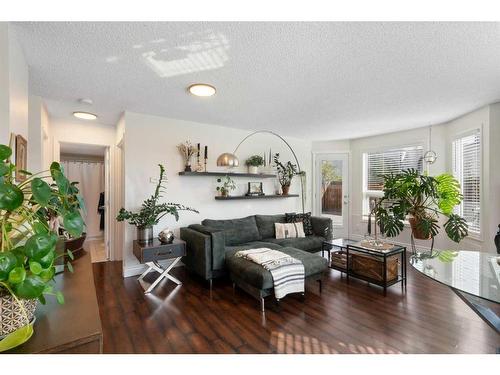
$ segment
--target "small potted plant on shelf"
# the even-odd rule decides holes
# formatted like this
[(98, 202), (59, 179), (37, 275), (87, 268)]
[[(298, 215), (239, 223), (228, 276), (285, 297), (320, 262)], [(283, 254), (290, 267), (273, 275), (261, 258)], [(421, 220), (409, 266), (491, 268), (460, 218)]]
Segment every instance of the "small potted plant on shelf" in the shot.
[(396, 237), (403, 229), (406, 218), (409, 221), (413, 238), (425, 240), (433, 239), (439, 232), (440, 228), (438, 222), (440, 215), (447, 218), (443, 226), (448, 237), (453, 241), (458, 243), (468, 235), (468, 226), (466, 220), (452, 211), (463, 199), (460, 189), (460, 183), (451, 175), (446, 173), (434, 177), (422, 174), (414, 169), (409, 169), (397, 174), (389, 174), (383, 176), (384, 181), (383, 196), (376, 204), (373, 210), (377, 222), (380, 226), (383, 233), (390, 237)]
[(190, 172), (192, 171), (191, 166), (191, 159), (195, 153), (196, 152), (195, 148), (191, 143), (190, 141), (186, 141), (186, 142), (179, 144), (177, 147), (181, 154), (184, 160), (184, 164), (185, 166), (184, 171), (186, 172)]
[(275, 166), (277, 170), (277, 174), (279, 183), (280, 183), (283, 195), (288, 195), (292, 180), (295, 175), (303, 175), (303, 172), (299, 172), (297, 166), (289, 161), (284, 164), (279, 161), (279, 153), (276, 153), (273, 158)]
[[(56, 255), (56, 246), (59, 240), (57, 229), (57, 223), (60, 219), (71, 236), (78, 237), (83, 233), (84, 224), (79, 208), (73, 199), (82, 200), (66, 177), (60, 164), (55, 162), (51, 164), (50, 170), (34, 174), (26, 171), (21, 171), (27, 178), (17, 184), (13, 176), (16, 166), (10, 162), (12, 151), (8, 146), (0, 145), (0, 317), (0, 352), (8, 350), (25, 342), (34, 334), (33, 324), (34, 314), (38, 301), (45, 305), (46, 296), (55, 296), (59, 303), (65, 303), (62, 293), (54, 290), (55, 261), (59, 257), (73, 259), (71, 251)], [(71, 263), (67, 261), (66, 265), (72, 273)]]
[(165, 192), (167, 180), (165, 176), (165, 169), (163, 165), (159, 164), (160, 172), (159, 179), (153, 195), (142, 203), (141, 209), (137, 212), (128, 211), (123, 208), (121, 208), (117, 217), (117, 221), (127, 221), (132, 225), (136, 226), (137, 230), (137, 239), (142, 242), (149, 242), (153, 240), (153, 226), (159, 223), (160, 219), (167, 215), (173, 215), (178, 222), (179, 216), (179, 211), (190, 211), (200, 213), (196, 210), (177, 203), (160, 203), (160, 199), (164, 196), (160, 193)]
[(264, 160), (262, 156), (256, 155), (254, 155), (247, 159), (245, 163), (248, 168), (248, 173), (253, 174), (258, 174), (259, 172), (259, 167), (263, 165), (264, 165)]
[(221, 196), (226, 197), (230, 195), (230, 192), (236, 189), (236, 185), (234, 181), (229, 176), (225, 176), (223, 179), (219, 178), (217, 180), (218, 183), (222, 183), (222, 185), (221, 186), (217, 186), (216, 191), (220, 192)]

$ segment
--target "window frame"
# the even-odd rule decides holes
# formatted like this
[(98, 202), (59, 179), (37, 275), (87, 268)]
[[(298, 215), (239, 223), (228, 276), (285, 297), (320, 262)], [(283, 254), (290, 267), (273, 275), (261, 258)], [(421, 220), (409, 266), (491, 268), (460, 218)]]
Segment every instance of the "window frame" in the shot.
[[(362, 150), (362, 169), (363, 173), (362, 184), (362, 220), (367, 222), (369, 211), (369, 197), (375, 197), (379, 198), (383, 197), (383, 191), (371, 190), (367, 190), (368, 182), (368, 154), (371, 153), (384, 152), (406, 148), (415, 147), (421, 147), (424, 155), (426, 150), (425, 147), (426, 147), (423, 142), (416, 142), (418, 143), (413, 143), (392, 145), (388, 145), (384, 147), (380, 147), (367, 149)], [(424, 163), (422, 166), (422, 173), (425, 169)]]
[[(454, 157), (453, 152), (454, 144), (456, 141), (478, 133), (479, 135), (479, 158), (480, 162), (479, 175), (479, 182), (480, 186), (479, 193), (479, 204), (480, 208), (479, 217), (479, 232), (469, 230), (469, 233), (467, 237), (479, 241), (483, 241), (484, 237), (483, 238), (484, 229), (483, 231), (484, 217), (484, 168), (484, 157), (483, 159), (484, 152), (483, 131), (482, 126), (475, 128), (454, 134), (451, 140), (450, 147), (450, 167), (451, 173), (456, 179), (455, 172), (453, 162)], [(462, 191), (462, 184), (460, 180), (459, 181)]]

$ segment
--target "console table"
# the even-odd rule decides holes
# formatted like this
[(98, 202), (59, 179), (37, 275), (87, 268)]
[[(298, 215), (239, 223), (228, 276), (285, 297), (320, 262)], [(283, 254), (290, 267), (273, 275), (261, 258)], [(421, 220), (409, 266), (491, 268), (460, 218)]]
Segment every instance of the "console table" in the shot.
[(74, 274), (67, 271), (55, 276), (56, 285), (54, 289), (61, 290), (65, 297), (64, 305), (59, 305), (54, 298), (47, 298), (46, 305), (39, 304), (36, 310), (36, 321), (34, 325), (34, 333), (30, 340), (6, 353), (59, 353), (82, 354), (95, 354), (102, 353), (103, 337), (95, 288), (90, 254), (85, 251), (81, 251), (73, 262)]
[[(138, 281), (144, 290), (145, 294), (150, 293), (165, 277), (179, 285), (183, 284), (180, 281), (169, 273), (174, 266), (180, 261), (182, 257), (186, 255), (186, 245), (185, 241), (178, 239), (174, 239), (172, 243), (165, 244), (155, 238), (153, 241), (146, 243), (141, 242), (137, 240), (133, 241), (133, 250), (134, 254), (140, 262), (145, 264), (149, 267), (139, 276)], [(159, 276), (150, 284), (146, 284), (143, 279), (146, 275), (153, 271), (159, 272)], [(159, 260), (167, 260), (172, 259), (173, 261), (165, 268), (159, 264)]]

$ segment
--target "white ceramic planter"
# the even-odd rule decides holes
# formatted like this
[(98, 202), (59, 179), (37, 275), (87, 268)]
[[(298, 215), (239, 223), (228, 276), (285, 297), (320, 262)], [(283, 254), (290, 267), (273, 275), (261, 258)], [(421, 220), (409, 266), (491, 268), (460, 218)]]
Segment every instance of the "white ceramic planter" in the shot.
[(258, 174), (259, 172), (259, 167), (255, 166), (248, 166), (248, 173), (253, 174)]

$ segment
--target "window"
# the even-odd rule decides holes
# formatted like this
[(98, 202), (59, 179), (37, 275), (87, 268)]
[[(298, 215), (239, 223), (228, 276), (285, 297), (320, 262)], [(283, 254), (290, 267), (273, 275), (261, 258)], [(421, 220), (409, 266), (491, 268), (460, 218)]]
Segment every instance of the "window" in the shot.
[(382, 175), (392, 173), (398, 173), (407, 169), (416, 169), (423, 173), (423, 146), (410, 146), (376, 152), (365, 153), (363, 156), (364, 162), (364, 178), (363, 191), (364, 195), (363, 210), (363, 215), (368, 215), (371, 201), (375, 199), (383, 196), (383, 180)]
[(459, 215), (465, 218), (469, 226), (469, 232), (474, 235), (479, 236), (480, 232), (481, 217), (480, 213), (481, 179), (481, 135), (479, 130), (475, 130), (472, 134), (458, 138), (453, 142), (452, 149), (452, 167), (454, 176), (460, 183), (464, 199), (460, 205), (456, 207), (455, 212)]

